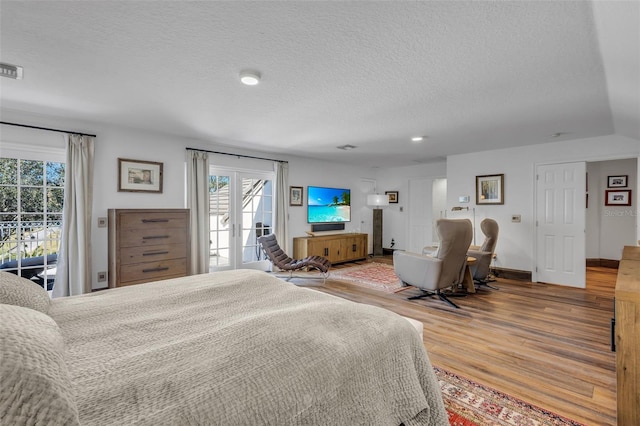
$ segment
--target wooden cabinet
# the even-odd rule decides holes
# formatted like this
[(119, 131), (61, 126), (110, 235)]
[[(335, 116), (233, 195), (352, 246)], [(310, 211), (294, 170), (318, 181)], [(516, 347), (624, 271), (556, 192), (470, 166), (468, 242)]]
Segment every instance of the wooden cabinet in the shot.
[(110, 209), (108, 213), (109, 227), (108, 243), (109, 281), (110, 288), (189, 275), (190, 253), (189, 209)]
[(338, 234), (308, 237), (297, 237), (293, 239), (294, 247), (293, 257), (298, 259), (313, 255), (325, 257), (333, 264), (363, 259), (367, 257), (368, 245), (368, 234), (346, 234)]
[(617, 425), (640, 425), (640, 282), (640, 247), (632, 246), (625, 246), (619, 266), (615, 292), (615, 331), (614, 335), (616, 355), (617, 390)]

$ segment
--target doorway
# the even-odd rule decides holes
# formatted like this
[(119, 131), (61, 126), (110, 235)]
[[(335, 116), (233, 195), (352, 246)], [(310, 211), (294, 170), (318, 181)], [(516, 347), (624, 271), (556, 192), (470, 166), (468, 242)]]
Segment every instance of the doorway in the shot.
[(416, 253), (422, 253), (423, 247), (432, 245), (438, 241), (434, 229), (435, 222), (438, 218), (446, 216), (446, 178), (415, 178), (409, 180), (408, 229), (407, 250)]
[[(576, 196), (579, 201), (575, 206), (577, 214), (584, 218), (582, 248), (578, 247), (580, 254), (573, 265), (566, 264), (560, 267), (566, 271), (557, 277), (547, 277), (544, 265), (555, 262), (557, 266), (565, 260), (571, 248), (570, 237), (565, 238), (559, 255), (557, 250), (558, 246), (554, 247), (555, 252), (551, 253), (541, 248), (551, 240), (541, 235), (540, 225), (536, 230), (536, 247), (537, 269), (534, 281), (546, 282), (584, 287), (584, 280), (577, 285), (564, 279), (562, 275), (571, 276), (572, 271), (585, 270), (587, 264), (616, 267), (621, 256), (623, 245), (637, 245), (637, 201), (638, 158), (626, 158), (598, 161), (585, 163), (584, 181), (576, 187)], [(536, 188), (536, 218), (538, 225), (545, 220), (544, 201), (540, 192), (542, 176), (537, 166), (536, 170), (538, 177)], [(628, 205), (608, 205), (607, 196), (616, 195), (619, 190), (623, 196), (629, 195)], [(563, 217), (562, 221), (570, 221), (569, 217)], [(609, 179), (614, 187), (610, 187)]]
[(257, 240), (260, 236), (274, 232), (274, 186), (275, 176), (274, 172), (248, 171), (237, 171), (211, 166), (209, 175), (210, 213), (210, 271), (245, 268), (252, 269), (268, 270), (270, 263), (264, 256)]
[(537, 165), (536, 172), (536, 255), (537, 260), (536, 281), (582, 288), (586, 286), (585, 233), (585, 209), (586, 163), (582, 162)]

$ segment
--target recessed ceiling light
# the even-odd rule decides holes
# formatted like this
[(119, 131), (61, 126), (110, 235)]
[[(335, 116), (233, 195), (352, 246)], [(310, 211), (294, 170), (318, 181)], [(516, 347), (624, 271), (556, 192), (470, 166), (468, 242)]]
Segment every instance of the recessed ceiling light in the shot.
[(247, 85), (252, 86), (259, 84), (260, 80), (260, 73), (256, 71), (252, 71), (247, 70), (240, 72), (240, 80), (243, 84)]
[(416, 136), (411, 138), (411, 140), (414, 142), (421, 142), (427, 137), (423, 136)]

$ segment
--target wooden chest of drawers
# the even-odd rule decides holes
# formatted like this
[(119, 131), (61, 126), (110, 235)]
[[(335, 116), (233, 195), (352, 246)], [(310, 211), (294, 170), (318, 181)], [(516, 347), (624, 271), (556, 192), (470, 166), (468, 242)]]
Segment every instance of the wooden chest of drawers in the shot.
[(640, 425), (640, 364), (639, 360), (640, 344), (640, 247), (634, 246), (625, 246), (619, 266), (615, 291), (615, 325), (614, 338), (616, 355), (617, 391), (617, 425)]
[(110, 288), (184, 276), (188, 275), (190, 262), (189, 209), (110, 209), (108, 213), (109, 229), (108, 241), (109, 283)]

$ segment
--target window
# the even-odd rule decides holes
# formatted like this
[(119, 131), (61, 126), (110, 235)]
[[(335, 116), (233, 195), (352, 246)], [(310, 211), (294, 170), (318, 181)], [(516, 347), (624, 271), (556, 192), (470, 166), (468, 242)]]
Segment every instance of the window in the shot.
[(65, 163), (60, 161), (35, 160), (16, 156), (15, 158), (7, 157), (0, 157), (0, 270), (16, 273), (37, 283), (51, 291), (55, 275), (55, 266), (61, 238), (62, 210), (64, 195)]

